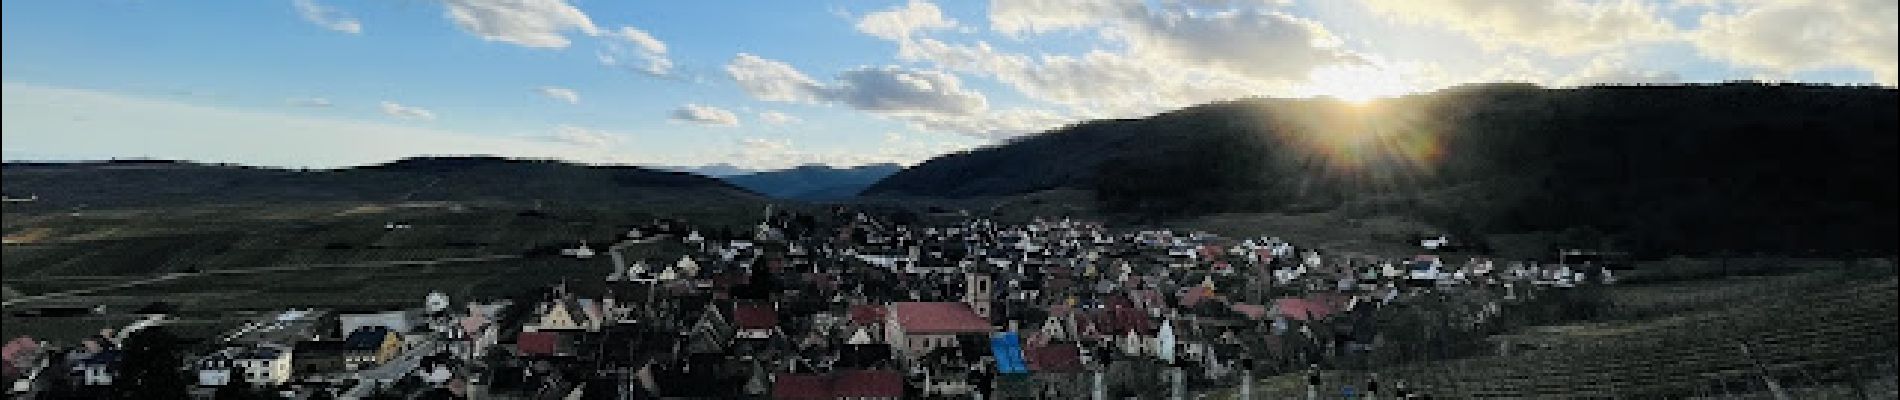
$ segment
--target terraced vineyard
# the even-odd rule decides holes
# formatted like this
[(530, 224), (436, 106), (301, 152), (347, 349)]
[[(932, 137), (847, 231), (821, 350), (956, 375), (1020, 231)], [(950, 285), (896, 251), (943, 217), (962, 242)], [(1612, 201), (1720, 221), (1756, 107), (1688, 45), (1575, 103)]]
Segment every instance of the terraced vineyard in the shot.
[[(1491, 339), (1540, 344), (1542, 348), (1505, 355), (1488, 355), (1444, 361), (1422, 362), (1375, 368), (1387, 389), (1402, 381), (1415, 392), (1435, 398), (1737, 398), (1771, 398), (1762, 377), (1771, 377), (1794, 398), (1894, 398), (1900, 391), (1893, 378), (1900, 351), (1900, 280), (1887, 271), (1874, 276), (1835, 269), (1771, 276), (1742, 277), (1651, 285), (1615, 287), (1612, 292), (1618, 306), (1605, 320), (1525, 329)], [(1302, 372), (1262, 378), (1254, 387), (1255, 398), (1303, 398), (1307, 389)], [(1370, 376), (1367, 370), (1322, 370), (1322, 394), (1336, 397), (1343, 385), (1361, 386)], [(1231, 398), (1236, 391), (1230, 388), (1221, 393)]]
[(1756, 296), (1724, 310), (1702, 312), (1574, 341), (1568, 345), (1521, 355), (1482, 357), (1384, 370), (1382, 376), (1406, 380), (1414, 388), (1436, 398), (1481, 398), (1564, 397), (1571, 398), (1683, 397), (1721, 393), (1724, 386), (1759, 387), (1761, 370), (1788, 386), (1825, 384), (1853, 378), (1853, 368), (1892, 362), (1896, 346), (1896, 280), (1890, 278), (1874, 283), (1865, 283), (1817, 293)]

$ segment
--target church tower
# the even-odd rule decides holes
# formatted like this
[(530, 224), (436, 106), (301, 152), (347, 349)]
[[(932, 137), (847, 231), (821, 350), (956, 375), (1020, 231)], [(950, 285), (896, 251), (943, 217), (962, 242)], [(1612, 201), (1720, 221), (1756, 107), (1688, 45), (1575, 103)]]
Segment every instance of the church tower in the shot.
[(964, 300), (976, 314), (987, 320), (992, 319), (991, 310), (991, 304), (994, 287), (990, 273), (971, 271), (966, 273), (966, 292)]

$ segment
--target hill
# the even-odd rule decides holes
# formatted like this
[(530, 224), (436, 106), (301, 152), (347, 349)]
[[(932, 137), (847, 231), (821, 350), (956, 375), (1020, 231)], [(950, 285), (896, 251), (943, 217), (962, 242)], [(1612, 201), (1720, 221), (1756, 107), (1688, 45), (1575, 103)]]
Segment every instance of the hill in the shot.
[(62, 163), (6, 163), (0, 172), (5, 181), (0, 187), (9, 197), (36, 197), (35, 202), (9, 203), (9, 212), (23, 209), (106, 208), (130, 208), (228, 204), (419, 201), (478, 201), (567, 203), (571, 205), (618, 205), (663, 201), (757, 201), (756, 195), (716, 179), (678, 172), (665, 172), (627, 166), (586, 166), (553, 161), (507, 159), (494, 157), (421, 157), (375, 165), (329, 170), (298, 170), (184, 162), (146, 160)]
[(1644, 253), (1835, 253), (1868, 251), (1892, 255), (1896, 241), (1896, 132), (1900, 130), (1900, 97), (1895, 89), (1735, 83), (1718, 85), (1546, 89), (1520, 84), (1479, 85), (1358, 104), (1332, 100), (1248, 99), (1192, 107), (1141, 119), (1092, 121), (978, 150), (942, 156), (900, 172), (866, 189), (866, 196), (972, 197), (1014, 195), (1053, 189), (1079, 189), (1091, 192), (1097, 205), (1111, 212), (1158, 216), (1187, 216), (1226, 212), (1315, 213), (1413, 216), (1467, 236), (1543, 233), (1594, 245), (1606, 242)]
[(902, 169), (898, 164), (871, 164), (861, 166), (842, 168), (820, 165), (805, 165), (787, 169), (753, 173), (749, 174), (721, 177), (726, 181), (743, 188), (775, 198), (815, 201), (844, 199), (853, 197), (866, 187)]

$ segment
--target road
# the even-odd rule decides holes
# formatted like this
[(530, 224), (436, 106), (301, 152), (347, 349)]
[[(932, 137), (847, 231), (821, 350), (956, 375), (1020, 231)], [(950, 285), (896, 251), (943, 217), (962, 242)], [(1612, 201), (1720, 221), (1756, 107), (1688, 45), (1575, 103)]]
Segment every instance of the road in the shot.
[(136, 287), (194, 277), (220, 275), (244, 275), (266, 273), (305, 271), (320, 269), (377, 268), (403, 266), (425, 266), (464, 262), (482, 262), (520, 258), (520, 255), (489, 255), (470, 257), (455, 257), (425, 260), (382, 261), (342, 264), (314, 264), (279, 266), (241, 269), (229, 269), (194, 272), (169, 273), (148, 278), (108, 285), (28, 296), (24, 296), (0, 302), (0, 307), (9, 307), (28, 302), (57, 299)]
[(434, 353), (440, 349), (439, 343), (431, 339), (425, 338), (417, 338), (423, 342), (411, 348), (389, 361), (372, 369), (357, 372), (358, 384), (338, 397), (342, 399), (360, 399), (369, 396), (377, 386), (391, 384), (414, 371), (424, 356)]

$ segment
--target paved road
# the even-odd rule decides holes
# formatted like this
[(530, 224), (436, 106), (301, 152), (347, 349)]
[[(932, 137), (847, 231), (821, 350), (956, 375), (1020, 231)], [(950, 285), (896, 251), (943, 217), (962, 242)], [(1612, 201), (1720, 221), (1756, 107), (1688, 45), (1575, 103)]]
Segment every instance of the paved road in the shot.
[(414, 347), (389, 361), (370, 370), (359, 371), (356, 375), (359, 383), (338, 397), (342, 399), (360, 399), (369, 396), (375, 387), (380, 383), (384, 385), (392, 384), (417, 368), (422, 357), (440, 350), (439, 343), (429, 339), (422, 339), (423, 343)]
[(9, 307), (28, 302), (56, 299), (130, 288), (192, 277), (223, 275), (241, 275), (326, 269), (365, 268), (385, 268), (399, 266), (422, 266), (466, 262), (478, 262), (520, 258), (520, 255), (488, 255), (472, 257), (456, 257), (425, 260), (384, 261), (342, 264), (315, 264), (280, 266), (240, 269), (213, 270), (188, 273), (169, 273), (153, 277), (115, 284), (21, 297), (0, 302), (0, 307)]

